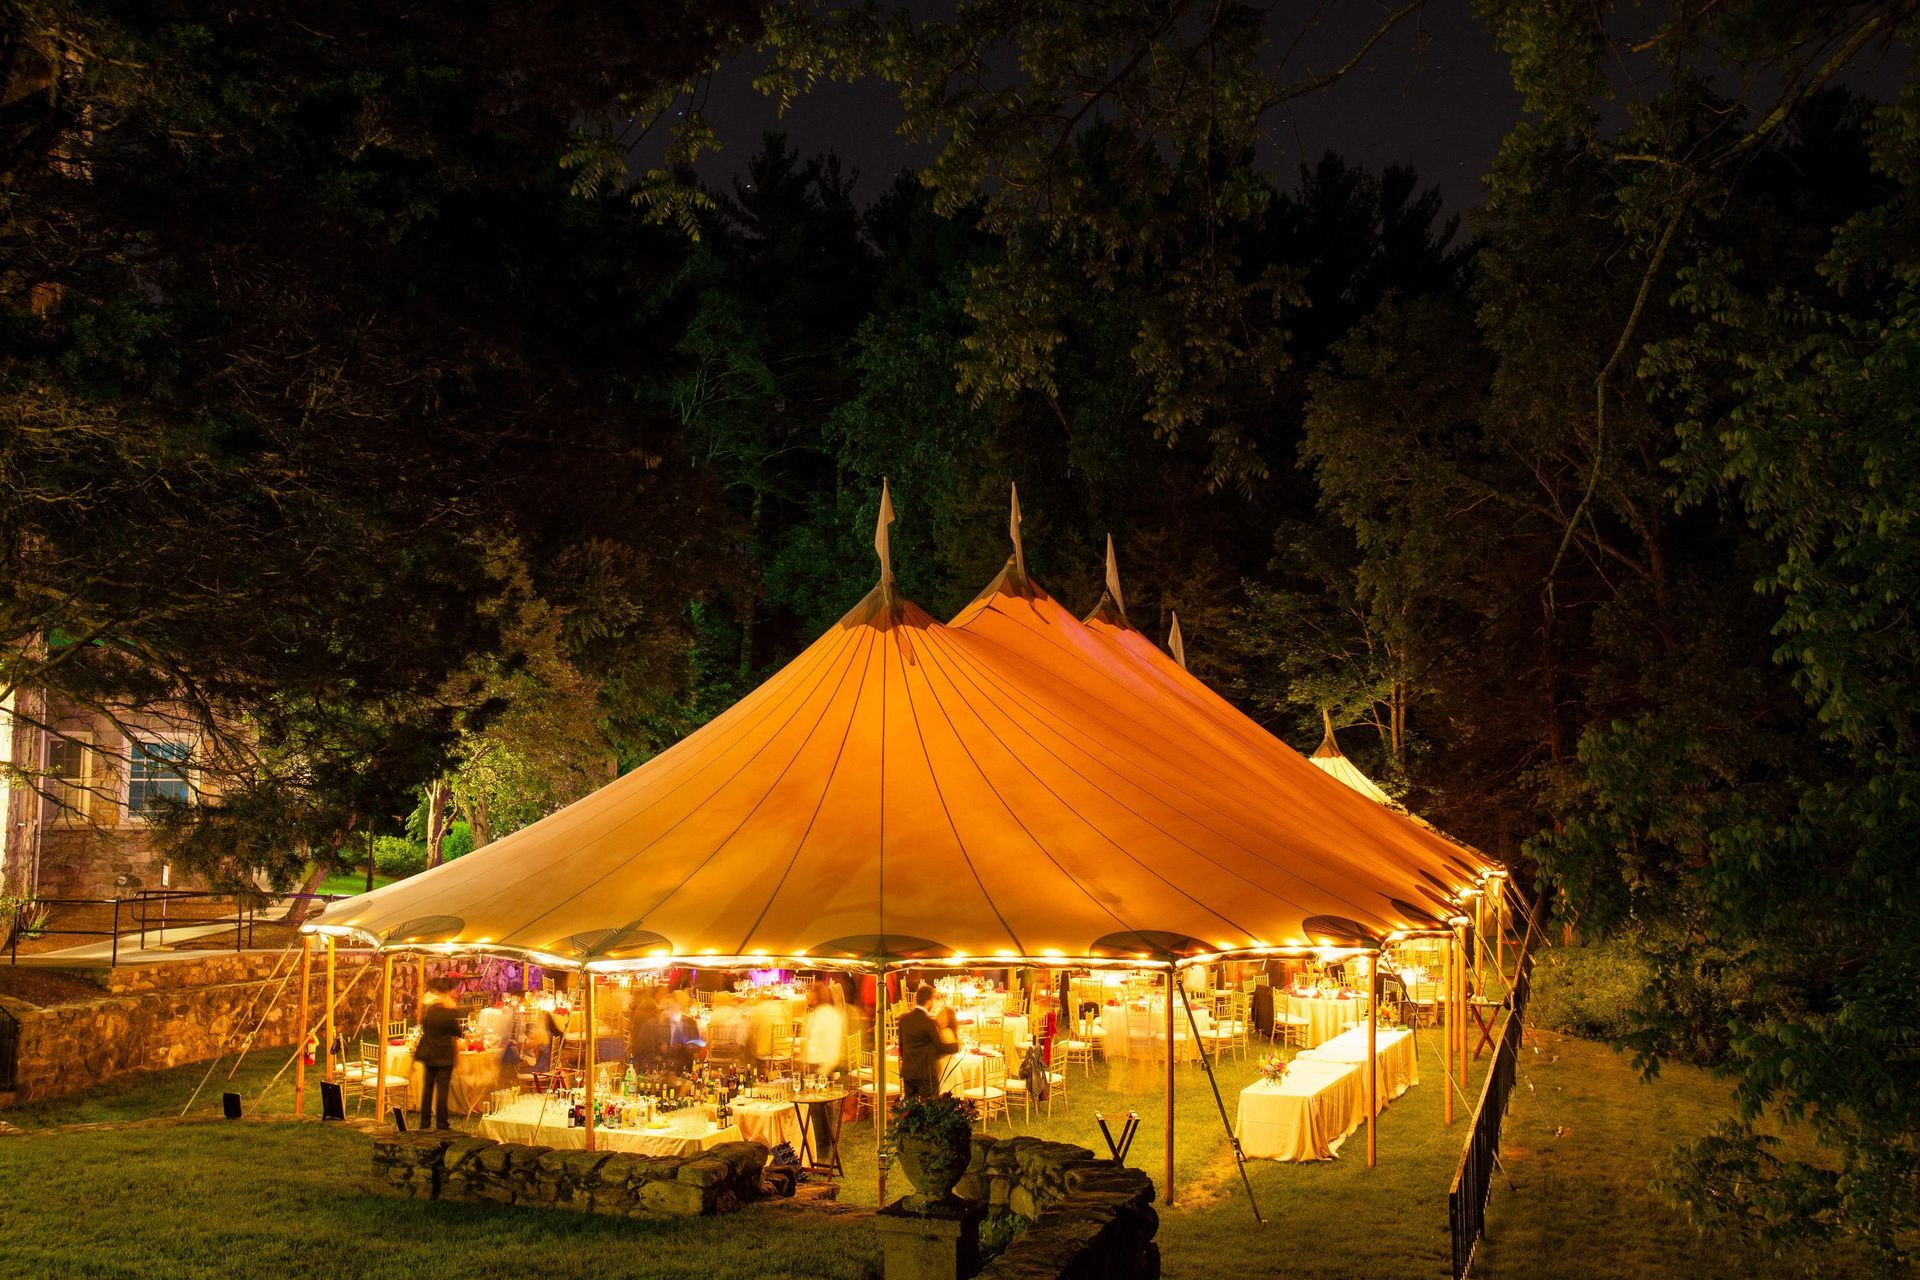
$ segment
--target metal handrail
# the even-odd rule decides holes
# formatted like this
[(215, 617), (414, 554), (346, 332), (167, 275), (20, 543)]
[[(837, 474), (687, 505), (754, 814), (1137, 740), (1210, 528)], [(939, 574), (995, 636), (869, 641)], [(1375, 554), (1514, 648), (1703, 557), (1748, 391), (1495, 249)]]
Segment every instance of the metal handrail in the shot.
[(10, 963), (17, 963), (18, 947), (28, 913), (43, 907), (111, 907), (113, 914), (111, 928), (99, 929), (49, 925), (35, 931), (36, 935), (82, 938), (111, 938), (110, 964), (117, 965), (121, 937), (135, 935), (144, 950), (149, 929), (154, 927), (150, 905), (159, 903), (162, 915), (158, 927), (164, 939), (167, 906), (197, 900), (232, 900), (233, 914), (193, 918), (191, 925), (233, 926), (235, 932), (234, 951), (239, 954), (253, 945), (260, 906), (264, 902), (320, 902), (328, 905), (344, 895), (315, 893), (227, 892), (162, 889), (143, 890), (131, 897), (117, 896), (110, 898), (35, 897), (16, 905), (7, 942)]

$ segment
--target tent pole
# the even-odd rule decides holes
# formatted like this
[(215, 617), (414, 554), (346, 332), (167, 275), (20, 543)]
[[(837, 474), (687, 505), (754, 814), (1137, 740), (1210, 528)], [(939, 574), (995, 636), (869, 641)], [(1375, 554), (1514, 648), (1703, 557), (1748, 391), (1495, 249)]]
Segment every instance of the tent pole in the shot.
[(1367, 1019), (1367, 1027), (1369, 1034), (1367, 1065), (1368, 1106), (1367, 1123), (1367, 1167), (1373, 1168), (1377, 1161), (1376, 1134), (1376, 1118), (1379, 1108), (1377, 1048), (1377, 1017), (1378, 1001), (1381, 988), (1379, 973), (1379, 953), (1375, 952), (1369, 961), (1369, 1005)]
[(330, 935), (326, 938), (325, 963), (326, 1003), (324, 1017), (325, 1052), (324, 1059), (324, 1078), (329, 1081), (336, 1079), (336, 1068), (334, 1051), (335, 1019), (336, 940)]
[(877, 1207), (883, 1208), (887, 1205), (885, 1143), (887, 1096), (886, 1036), (886, 1016), (889, 1009), (885, 965), (876, 972), (876, 997), (874, 1015), (874, 1071), (875, 1091), (873, 1105), (877, 1187)]
[(391, 1018), (393, 957), (389, 954), (382, 957), (383, 966), (380, 1005), (380, 1021), (376, 1041), (377, 1047), (376, 1064), (376, 1119), (382, 1119), (386, 1116), (388, 1031)]
[(297, 1041), (296, 1048), (294, 1094), (294, 1112), (297, 1117), (304, 1114), (306, 1038), (308, 1034), (308, 1025), (311, 970), (311, 935), (303, 934), (301, 938), (301, 971), (298, 1016), (296, 1026)]
[(1472, 956), (1475, 987), (1483, 990), (1485, 985), (1483, 968), (1484, 946), (1484, 922), (1486, 894), (1483, 892), (1475, 896), (1474, 902), (1473, 931), (1473, 947)]
[(1506, 880), (1498, 877), (1495, 882), (1499, 885), (1499, 891), (1493, 902), (1496, 972), (1501, 975), (1505, 974), (1504, 960), (1505, 908)]
[(1164, 1176), (1165, 1180), (1164, 1203), (1170, 1206), (1174, 1204), (1175, 1056), (1175, 1029), (1174, 1010), (1177, 975), (1173, 964), (1169, 963), (1167, 971), (1165, 1034)]
[(1468, 998), (1469, 976), (1463, 927), (1458, 944), (1458, 956), (1456, 964), (1457, 982), (1459, 988), (1461, 1016), (1456, 1034), (1457, 1070), (1462, 1089), (1468, 1086), (1470, 1079), (1467, 1056), (1468, 1034)]
[(595, 975), (589, 970), (582, 970), (584, 981), (585, 1062), (584, 1079), (585, 1101), (585, 1149), (590, 1152), (595, 1150), (595, 1073), (597, 1062), (597, 1026), (595, 1012)]
[(423, 1011), (425, 999), (427, 978), (427, 958), (424, 952), (418, 957), (417, 964), (415, 1003), (415, 1021), (418, 1022)]
[[(1259, 1209), (1246, 1168), (1245, 1159), (1239, 1139), (1228, 1119), (1210, 1059), (1203, 1048), (1200, 1048), (1200, 1059), (1206, 1072), (1221, 1120), (1228, 1136), (1240, 1175), (1249, 1198), (1249, 1203), (1258, 1225), (1264, 1226), (1264, 1219)], [(1195, 1045), (1201, 1045), (1199, 1029), (1184, 988), (1181, 989), (1181, 1000)]]
[(1444, 1022), (1442, 1048), (1443, 1076), (1446, 1084), (1444, 1100), (1444, 1124), (1450, 1127), (1454, 1122), (1454, 1096), (1451, 1039), (1458, 1016), (1458, 1010), (1454, 1000), (1454, 953), (1451, 929), (1443, 952)]

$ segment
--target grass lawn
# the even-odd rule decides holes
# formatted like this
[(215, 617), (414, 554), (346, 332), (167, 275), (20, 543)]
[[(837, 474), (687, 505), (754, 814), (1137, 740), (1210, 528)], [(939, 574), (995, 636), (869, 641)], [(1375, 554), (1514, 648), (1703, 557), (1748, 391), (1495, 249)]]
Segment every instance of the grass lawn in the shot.
[(360, 1132), (309, 1122), (95, 1130), (0, 1139), (8, 1186), (32, 1192), (0, 1196), (0, 1275), (99, 1280), (285, 1280), (290, 1276), (355, 1280), (489, 1280), (494, 1277), (708, 1280), (730, 1277), (861, 1280), (876, 1274), (874, 1237), (864, 1217), (828, 1216), (759, 1205), (727, 1217), (656, 1223), (602, 1218), (581, 1214), (401, 1200), (373, 1192), (368, 1138)]
[[(333, 874), (323, 879), (315, 890), (318, 894), (340, 896), (354, 896), (368, 891), (364, 868), (357, 872), (351, 871)], [(376, 873), (373, 887), (378, 888), (393, 883), (393, 877)]]
[[(409, 1203), (372, 1196), (364, 1135), (310, 1125), (250, 1125), (114, 1130), (0, 1139), (0, 1162), (42, 1193), (0, 1204), (0, 1275), (282, 1277), (294, 1266), (308, 1274), (407, 1278), (539, 1271), (548, 1275), (863, 1276), (874, 1250), (862, 1218), (795, 1218), (764, 1209), (713, 1222), (640, 1227), (567, 1215)], [(1780, 1259), (1699, 1235), (1647, 1189), (1657, 1163), (1676, 1139), (1702, 1131), (1728, 1112), (1725, 1087), (1694, 1068), (1674, 1067), (1644, 1086), (1621, 1057), (1594, 1043), (1547, 1033), (1530, 1033), (1504, 1141), (1508, 1179), (1496, 1177), (1488, 1233), (1472, 1274), (1492, 1280), (1540, 1280), (1601, 1275), (1726, 1280), (1814, 1273), (1839, 1280), (1872, 1273), (1855, 1255)], [(1445, 1193), (1466, 1134), (1463, 1120), (1446, 1129), (1433, 1036), (1422, 1034), (1421, 1084), (1390, 1106), (1379, 1122), (1380, 1166), (1366, 1170), (1362, 1135), (1355, 1134), (1337, 1161), (1304, 1166), (1255, 1161), (1248, 1166), (1268, 1226), (1255, 1228), (1203, 1073), (1189, 1066), (1177, 1070), (1176, 1206), (1163, 1210), (1160, 1240), (1168, 1280), (1277, 1275), (1294, 1280), (1446, 1276)], [(1160, 1093), (1124, 1091), (1099, 1064), (1089, 1077), (1073, 1069), (1070, 1109), (1016, 1128), (1102, 1150), (1093, 1115), (1101, 1109), (1116, 1123), (1131, 1105), (1144, 1120), (1129, 1162), (1161, 1177)], [(21, 1127), (177, 1113), (205, 1067), (167, 1071), (0, 1114)], [(846, 1127), (843, 1202), (872, 1204), (876, 1191), (870, 1129), (863, 1123)], [(236, 1077), (251, 1115), (289, 1105), (285, 1078), (262, 1102), (257, 1097), (280, 1056), (254, 1054)], [(95, 1211), (106, 1206), (137, 1206), (161, 1186), (207, 1190), (169, 1195), (161, 1217)], [(1229, 1116), (1254, 1067), (1228, 1062), (1220, 1078)], [(217, 1108), (223, 1064), (195, 1110)], [(87, 1232), (69, 1230), (75, 1205), (88, 1211)]]

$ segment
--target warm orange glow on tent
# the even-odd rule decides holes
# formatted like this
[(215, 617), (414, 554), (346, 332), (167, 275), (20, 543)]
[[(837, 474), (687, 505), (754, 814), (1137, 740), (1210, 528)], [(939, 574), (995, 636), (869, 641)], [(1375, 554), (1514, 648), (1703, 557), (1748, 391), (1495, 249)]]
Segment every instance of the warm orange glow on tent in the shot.
[(605, 967), (671, 955), (776, 956), (855, 966), (962, 955), (1120, 961), (1265, 948), (1264, 939), (1326, 937), (1362, 946), (1438, 923), (1405, 874), (1343, 830), (1298, 830), (1283, 807), (1249, 802), (1264, 785), (1241, 757), (1167, 723), (1144, 735), (1135, 717), (1153, 708), (1149, 688), (1065, 612), (1082, 664), (1104, 664), (1112, 706), (1087, 693), (1044, 633), (945, 627), (882, 585), (818, 641), (734, 707), (646, 765), (558, 813), (464, 858), (329, 909), (311, 926), (401, 948), (410, 940), (470, 946)]

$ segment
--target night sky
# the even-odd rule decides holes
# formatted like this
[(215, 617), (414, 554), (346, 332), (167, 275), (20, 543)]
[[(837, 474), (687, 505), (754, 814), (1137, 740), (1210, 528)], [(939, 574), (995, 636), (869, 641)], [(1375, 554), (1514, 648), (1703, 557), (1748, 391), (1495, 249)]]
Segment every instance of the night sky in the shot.
[[(1504, 58), (1464, 0), (1435, 0), (1424, 14), (1403, 22), (1374, 49), (1362, 66), (1331, 89), (1271, 113), (1258, 159), (1288, 187), (1296, 167), (1332, 150), (1375, 171), (1390, 163), (1411, 163), (1425, 185), (1438, 185), (1453, 212), (1481, 203), (1481, 180), (1521, 110)], [(714, 78), (706, 115), (720, 136), (724, 150), (704, 157), (698, 169), (708, 182), (725, 183), (741, 171), (765, 130), (783, 129), (803, 155), (832, 149), (861, 174), (857, 197), (870, 200), (902, 168), (917, 167), (931, 157), (931, 147), (911, 144), (895, 131), (900, 115), (893, 89), (872, 79), (851, 85), (823, 83), (797, 101), (784, 118), (750, 84), (759, 62), (750, 56), (727, 66)], [(1383, 5), (1357, 0), (1327, 5), (1318, 25), (1296, 48), (1286, 67), (1289, 80), (1319, 73), (1347, 59), (1381, 20)], [(1607, 113), (1616, 125), (1637, 94), (1633, 78), (1657, 76), (1654, 59), (1625, 49), (1634, 33), (1622, 29), (1616, 97)], [(1849, 79), (1855, 88), (1884, 100), (1897, 83), (1899, 58), (1888, 58)], [(1291, 13), (1271, 19), (1276, 54), (1291, 41), (1296, 20)], [(634, 157), (641, 165), (656, 162), (665, 140), (657, 139)], [(947, 6), (914, 3), (914, 10), (939, 11)]]

